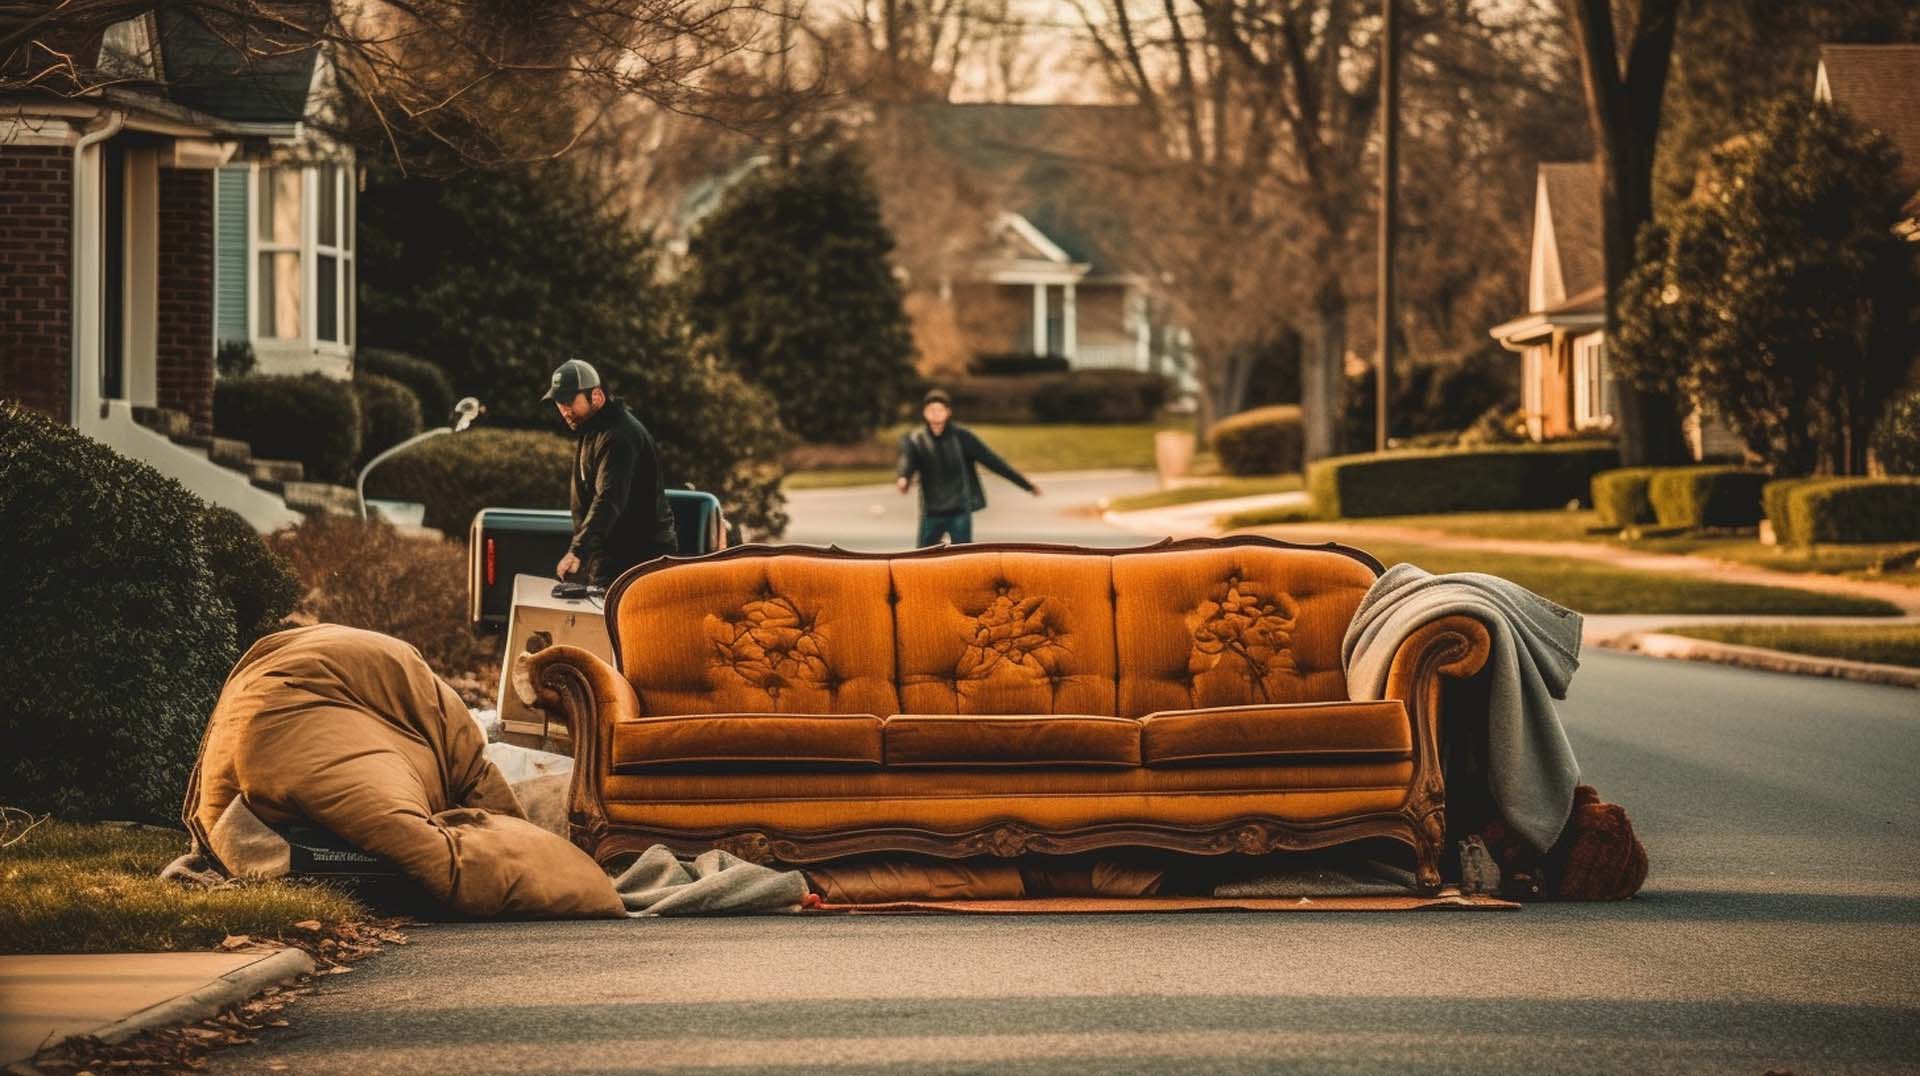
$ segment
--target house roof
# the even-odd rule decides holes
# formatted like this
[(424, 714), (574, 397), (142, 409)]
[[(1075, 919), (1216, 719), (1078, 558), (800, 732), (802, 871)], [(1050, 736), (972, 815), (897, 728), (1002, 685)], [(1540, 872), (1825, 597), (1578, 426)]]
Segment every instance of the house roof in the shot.
[[(259, 123), (296, 123), (307, 119), (309, 99), (321, 53), (317, 46), (277, 55), (256, 55), (236, 44), (231, 33), (224, 34), (208, 26), (196, 12), (164, 6), (154, 14), (160, 31), (158, 44), (168, 97), (183, 106), (228, 120)], [(271, 53), (269, 48), (253, 51)]]
[(1605, 285), (1596, 285), (1544, 310), (1528, 313), (1488, 330), (1494, 338), (1510, 345), (1524, 345), (1547, 339), (1555, 330), (1591, 330), (1603, 327), (1605, 322)]
[(1022, 216), (1076, 262), (1089, 264), (1094, 276), (1134, 271), (1128, 216), (1120, 210), (1101, 169), (1110, 161), (1129, 159), (1128, 145), (1139, 145), (1151, 132), (1142, 112), (1130, 106), (931, 103), (912, 107), (930, 138), (960, 166), (980, 175), (988, 189), (995, 191), (999, 209)]
[(1908, 187), (1920, 187), (1920, 44), (1868, 45), (1829, 45), (1822, 45), (1816, 96), (1832, 101), (1858, 123), (1884, 133), (1902, 157), (1899, 179)]
[(1564, 288), (1567, 295), (1573, 296), (1605, 284), (1605, 265), (1599, 166), (1596, 161), (1541, 163), (1539, 173), (1546, 187), (1546, 194)]

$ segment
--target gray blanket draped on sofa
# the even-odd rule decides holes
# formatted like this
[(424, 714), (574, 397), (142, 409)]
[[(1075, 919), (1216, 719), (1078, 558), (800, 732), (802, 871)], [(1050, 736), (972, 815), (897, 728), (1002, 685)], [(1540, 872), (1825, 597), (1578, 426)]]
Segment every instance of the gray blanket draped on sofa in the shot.
[(1553, 703), (1564, 698), (1579, 657), (1582, 617), (1508, 580), (1480, 573), (1434, 574), (1404, 562), (1391, 567), (1378, 578), (1358, 608), (1344, 637), (1342, 654), (1353, 699), (1380, 699), (1386, 687), (1391, 662), (1403, 639), (1427, 622), (1448, 615), (1467, 615), (1483, 622), (1491, 635), (1488, 734), (1489, 782), (1493, 800), (1514, 830), (1543, 851), (1555, 844), (1570, 814), (1580, 771)]

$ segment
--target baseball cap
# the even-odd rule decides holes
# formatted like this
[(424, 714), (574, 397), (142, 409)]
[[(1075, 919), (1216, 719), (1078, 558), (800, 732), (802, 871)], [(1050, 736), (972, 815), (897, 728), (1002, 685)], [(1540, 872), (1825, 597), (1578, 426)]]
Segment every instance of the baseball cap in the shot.
[(593, 366), (584, 360), (572, 359), (561, 364), (551, 375), (549, 388), (541, 401), (570, 401), (579, 393), (602, 385), (601, 379)]
[(923, 398), (923, 406), (935, 402), (951, 407), (951, 398), (946, 390), (939, 388), (933, 388), (928, 391)]

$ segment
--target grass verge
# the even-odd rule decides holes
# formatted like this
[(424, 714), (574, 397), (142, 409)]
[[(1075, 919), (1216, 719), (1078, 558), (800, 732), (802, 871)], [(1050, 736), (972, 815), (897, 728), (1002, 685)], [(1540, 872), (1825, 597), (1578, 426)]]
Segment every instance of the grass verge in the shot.
[(0, 953), (77, 953), (215, 949), (228, 934), (280, 939), (311, 933), (294, 925), (311, 921), (332, 924), (365, 918), (368, 910), (344, 894), (316, 883), (260, 882), (213, 890), (193, 888), (158, 878), (158, 871), (188, 848), (185, 833), (112, 824), (79, 824), (48, 820), (22, 833), (19, 825), (9, 825), (0, 855)]
[(1662, 629), (1664, 633), (1717, 642), (1766, 648), (1798, 654), (1920, 668), (1920, 625), (1904, 624), (1881, 626), (1824, 625), (1709, 625)]
[(1216, 481), (1116, 498), (1108, 506), (1111, 510), (1123, 512), (1166, 507), (1264, 494), (1296, 491), (1302, 488), (1302, 477), (1297, 474), (1226, 478)]
[(1726, 582), (1667, 572), (1627, 569), (1591, 561), (1384, 542), (1364, 542), (1360, 545), (1388, 565), (1407, 560), (1435, 573), (1482, 572), (1506, 578), (1561, 604), (1588, 614), (1664, 614), (1899, 615), (1899, 608), (1878, 599), (1818, 593), (1783, 587)]

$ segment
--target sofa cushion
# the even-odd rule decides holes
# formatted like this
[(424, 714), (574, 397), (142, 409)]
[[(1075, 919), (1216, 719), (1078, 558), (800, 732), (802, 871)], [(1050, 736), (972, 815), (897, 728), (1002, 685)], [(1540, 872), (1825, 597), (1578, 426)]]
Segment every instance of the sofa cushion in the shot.
[(798, 715), (742, 713), (650, 717), (617, 723), (613, 728), (612, 765), (615, 772), (630, 772), (651, 767), (697, 765), (724, 769), (805, 766), (879, 766), (882, 759), (882, 721), (871, 714)]
[(1347, 554), (1321, 550), (1232, 546), (1221, 548), (1117, 555), (1112, 561), (1118, 662), (1117, 715), (1137, 717), (1164, 710), (1343, 700), (1348, 696), (1341, 661), (1341, 640), (1354, 612), (1375, 577), (1370, 567)]
[(679, 563), (637, 577), (618, 597), (616, 620), (621, 670), (632, 683), (643, 712), (651, 714), (825, 713), (886, 714), (902, 708), (896, 695), (890, 575), (887, 562), (813, 556), (775, 555)]
[(896, 559), (890, 563), (895, 591), (901, 711), (931, 714), (1115, 714), (1115, 651), (1109, 556), (1088, 554), (990, 550)]
[(1401, 702), (1392, 701), (1294, 704), (1158, 712), (1141, 721), (1141, 753), (1148, 766), (1301, 761), (1341, 759), (1380, 761), (1412, 758), (1411, 722)]
[(888, 718), (884, 727), (884, 755), (887, 766), (974, 766), (1007, 767), (1067, 766), (1139, 766), (1141, 761), (1139, 721), (1105, 716), (1058, 715), (942, 715), (900, 714)]

